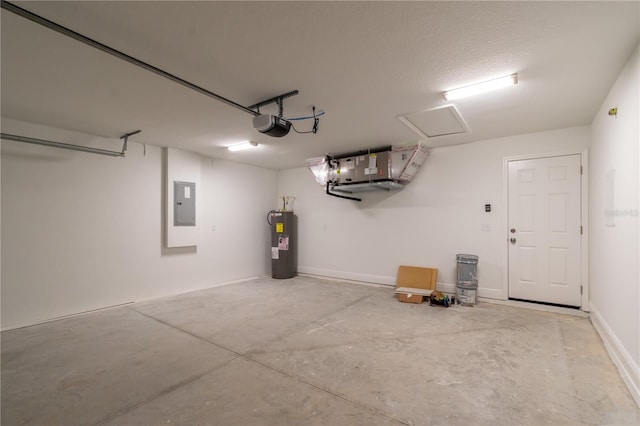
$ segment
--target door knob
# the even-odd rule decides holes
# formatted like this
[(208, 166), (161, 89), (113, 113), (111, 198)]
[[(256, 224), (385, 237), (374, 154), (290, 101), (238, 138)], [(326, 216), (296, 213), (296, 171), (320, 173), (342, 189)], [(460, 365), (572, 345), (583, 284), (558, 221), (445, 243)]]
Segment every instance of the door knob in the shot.
[(516, 242), (516, 238), (510, 238), (510, 242), (513, 244), (517, 243)]
[(515, 228), (511, 228), (510, 231), (511, 233), (515, 233), (516, 231), (516, 229)]

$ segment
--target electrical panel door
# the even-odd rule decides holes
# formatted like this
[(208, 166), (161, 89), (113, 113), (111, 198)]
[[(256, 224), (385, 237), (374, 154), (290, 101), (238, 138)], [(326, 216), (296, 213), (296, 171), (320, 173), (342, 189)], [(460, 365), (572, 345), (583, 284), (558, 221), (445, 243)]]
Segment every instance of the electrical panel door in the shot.
[(174, 226), (196, 226), (196, 218), (195, 199), (196, 195), (194, 182), (188, 182), (174, 181)]

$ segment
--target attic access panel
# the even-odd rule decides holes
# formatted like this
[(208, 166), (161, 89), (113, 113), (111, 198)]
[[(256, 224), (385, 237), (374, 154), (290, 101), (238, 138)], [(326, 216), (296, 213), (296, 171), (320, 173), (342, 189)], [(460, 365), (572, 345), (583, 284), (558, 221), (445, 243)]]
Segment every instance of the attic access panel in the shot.
[(454, 105), (446, 105), (448, 106), (439, 107), (427, 110), (404, 115), (397, 117), (400, 121), (416, 133), (421, 136), (428, 139), (443, 136), (461, 134), (470, 132), (469, 127), (459, 113)]

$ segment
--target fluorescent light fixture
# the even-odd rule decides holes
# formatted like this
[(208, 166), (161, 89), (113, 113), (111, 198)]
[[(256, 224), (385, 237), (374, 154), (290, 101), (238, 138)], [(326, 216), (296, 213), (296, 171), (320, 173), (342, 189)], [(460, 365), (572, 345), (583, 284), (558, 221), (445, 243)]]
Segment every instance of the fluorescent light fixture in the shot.
[(518, 81), (516, 73), (508, 76), (498, 78), (472, 85), (450, 90), (443, 93), (444, 98), (447, 100), (452, 100), (464, 97), (471, 96), (510, 86), (516, 85)]
[(226, 149), (233, 152), (238, 151), (245, 150), (257, 147), (259, 143), (251, 141), (247, 141), (241, 143), (230, 146)]

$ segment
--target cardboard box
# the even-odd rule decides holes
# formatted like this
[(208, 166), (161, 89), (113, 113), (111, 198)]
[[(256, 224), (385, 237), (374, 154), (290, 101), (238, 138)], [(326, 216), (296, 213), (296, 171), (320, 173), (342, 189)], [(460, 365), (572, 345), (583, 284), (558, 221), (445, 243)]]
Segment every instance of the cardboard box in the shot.
[(436, 289), (437, 274), (438, 270), (437, 268), (432, 268), (409, 266), (399, 266), (396, 284), (396, 287), (405, 287), (423, 289), (432, 290)]
[(401, 265), (398, 270), (395, 293), (399, 295), (399, 301), (407, 303), (422, 303), (424, 296), (430, 296), (431, 292), (436, 289), (437, 276), (438, 268), (430, 268), (410, 266)]
[(419, 304), (423, 303), (424, 297), (423, 295), (419, 295), (410, 293), (407, 294), (403, 293), (399, 293), (398, 296), (398, 300), (401, 302)]

